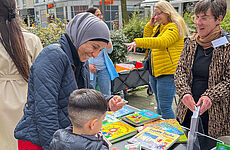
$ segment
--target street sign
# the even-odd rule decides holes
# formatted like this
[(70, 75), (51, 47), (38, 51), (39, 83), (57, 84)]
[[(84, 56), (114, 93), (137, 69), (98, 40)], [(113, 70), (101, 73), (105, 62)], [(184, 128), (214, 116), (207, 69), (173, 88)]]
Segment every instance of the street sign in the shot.
[[(112, 4), (114, 3), (114, 0), (105, 0), (105, 5)], [(100, 1), (100, 5), (102, 5), (102, 1)]]

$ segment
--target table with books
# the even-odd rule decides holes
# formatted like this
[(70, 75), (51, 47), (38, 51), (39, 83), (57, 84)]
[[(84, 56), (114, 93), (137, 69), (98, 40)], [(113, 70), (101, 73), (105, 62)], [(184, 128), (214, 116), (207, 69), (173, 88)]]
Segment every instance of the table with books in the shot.
[[(101, 132), (113, 145), (111, 146), (119, 148), (119, 150), (123, 150), (128, 147), (130, 149), (135, 147), (138, 150), (139, 145), (143, 149), (166, 150), (164, 149), (186, 150), (187, 136), (189, 129), (183, 127), (174, 119), (161, 119), (161, 116), (152, 112), (148, 110), (140, 110), (136, 108), (129, 105), (125, 105), (122, 109), (116, 112), (107, 112), (106, 116), (103, 122), (103, 127), (101, 128)], [(200, 149), (203, 150), (215, 148), (217, 142), (222, 142), (218, 140), (210, 137), (203, 134), (198, 133), (197, 135), (199, 143)]]

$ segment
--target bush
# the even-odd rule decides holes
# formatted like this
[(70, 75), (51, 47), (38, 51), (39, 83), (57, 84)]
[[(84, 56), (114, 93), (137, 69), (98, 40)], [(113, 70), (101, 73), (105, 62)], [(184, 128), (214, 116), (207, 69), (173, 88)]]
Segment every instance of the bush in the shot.
[(230, 33), (230, 12), (227, 12), (227, 13), (224, 19), (221, 24), (221, 27), (226, 31), (229, 33)]
[(122, 44), (125, 43), (130, 42), (127, 39), (127, 38), (124, 34), (122, 30), (116, 30), (111, 32), (111, 38), (113, 46), (113, 52), (110, 54), (109, 55), (114, 64), (124, 62), (128, 59), (126, 57), (128, 54), (127, 47), (124, 45)]
[(65, 31), (64, 24), (62, 23), (60, 19), (55, 19), (58, 21), (49, 24), (47, 27), (43, 27), (40, 25), (37, 26), (32, 28), (27, 28), (27, 30), (33, 33), (39, 37), (42, 43), (43, 47), (48, 46), (46, 45), (52, 44), (59, 40), (61, 34), (66, 32)]
[[(134, 42), (132, 41), (136, 38), (142, 38), (143, 36), (144, 29), (146, 24), (149, 22), (150, 18), (150, 15), (147, 19), (143, 18), (140, 17), (140, 12), (135, 12), (134, 14), (133, 12), (131, 19), (129, 19), (129, 22), (124, 26), (123, 31), (128, 40), (128, 42)], [(139, 48), (138, 49), (137, 47), (136, 52), (143, 52), (146, 50)]]
[[(46, 27), (42, 27), (41, 25), (31, 28), (27, 28), (27, 30), (33, 33), (39, 37), (42, 43), (43, 47), (48, 46), (46, 45), (52, 44), (59, 40), (61, 34), (64, 33), (65, 33), (65, 24), (62, 23), (60, 19), (56, 19), (57, 21), (50, 24)], [(126, 46), (125, 46), (121, 43), (126, 42), (128, 42), (127, 39), (121, 30), (117, 30), (119, 31), (111, 32), (111, 37), (114, 49), (112, 53), (111, 52), (110, 57), (114, 63), (118, 63), (126, 61), (126, 57), (128, 53)]]

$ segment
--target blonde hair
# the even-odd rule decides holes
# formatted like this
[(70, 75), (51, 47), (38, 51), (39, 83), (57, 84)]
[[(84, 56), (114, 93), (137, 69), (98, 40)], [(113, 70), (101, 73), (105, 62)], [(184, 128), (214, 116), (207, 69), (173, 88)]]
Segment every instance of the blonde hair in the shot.
[(176, 24), (177, 27), (179, 31), (180, 37), (180, 38), (184, 38), (185, 35), (189, 35), (189, 31), (187, 26), (183, 19), (180, 15), (169, 2), (165, 1), (160, 1), (156, 3), (154, 7), (159, 9), (162, 13), (165, 13), (169, 15), (169, 21)]

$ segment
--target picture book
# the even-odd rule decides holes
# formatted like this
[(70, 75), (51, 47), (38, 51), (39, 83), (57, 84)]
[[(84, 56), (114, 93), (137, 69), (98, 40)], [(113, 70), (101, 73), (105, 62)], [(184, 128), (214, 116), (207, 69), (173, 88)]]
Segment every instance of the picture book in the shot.
[(137, 133), (137, 129), (127, 124), (120, 121), (118, 121), (104, 126), (102, 127), (100, 132), (112, 143), (114, 143), (123, 139), (127, 138), (136, 134)]
[(137, 126), (144, 125), (142, 124), (148, 123), (161, 118), (161, 116), (152, 112), (148, 110), (142, 110), (137, 112), (136, 112), (132, 114), (128, 115), (124, 117), (122, 117), (123, 120)]
[(103, 122), (102, 126), (106, 126), (105, 125), (113, 123), (119, 121), (119, 120), (112, 115), (111, 115), (107, 113), (106, 114), (106, 115), (103, 121)]
[(164, 120), (159, 120), (149, 123), (145, 125), (144, 126), (143, 128), (138, 131), (140, 131), (149, 126), (157, 128), (161, 130), (164, 130), (168, 132), (180, 135), (180, 137), (177, 142), (178, 143), (183, 143), (187, 142), (187, 138), (185, 134), (184, 133), (184, 132), (179, 123), (176, 119), (166, 119)]
[(172, 146), (179, 138), (180, 136), (176, 134), (170, 133), (163, 130), (156, 129), (151, 127), (147, 127), (139, 133), (127, 141), (130, 143), (140, 143), (142, 148), (148, 150), (165, 150)]
[(181, 135), (185, 134), (170, 124), (164, 121), (156, 121), (154, 122), (149, 123), (143, 126), (145, 127), (149, 127), (147, 126), (153, 127), (157, 129), (163, 130), (168, 132), (180, 135)]
[(175, 119), (167, 119), (166, 122), (167, 122), (182, 132), (183, 132), (183, 135), (181, 135), (177, 142), (178, 143), (186, 143), (188, 139), (187, 139), (186, 135), (185, 135), (183, 130), (181, 126), (177, 120)]
[(134, 110), (131, 109), (125, 106), (123, 106), (123, 108), (115, 112), (111, 111), (107, 112), (109, 114), (117, 118), (119, 118), (126, 115), (133, 113), (134, 113)]
[(133, 144), (129, 144), (125, 145), (125, 150), (141, 150), (141, 146), (140, 143), (135, 143)]
[(230, 150), (230, 146), (219, 142), (217, 142), (216, 150)]

